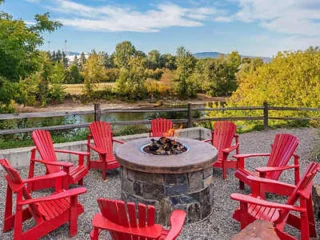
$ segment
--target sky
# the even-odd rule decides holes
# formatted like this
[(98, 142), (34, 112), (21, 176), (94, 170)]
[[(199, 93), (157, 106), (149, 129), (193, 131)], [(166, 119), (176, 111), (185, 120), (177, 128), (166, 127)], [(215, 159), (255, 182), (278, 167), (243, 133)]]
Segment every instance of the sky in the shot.
[(89, 52), (93, 49), (109, 53), (113, 52), (117, 43), (126, 40), (131, 41), (136, 48), (145, 52), (156, 49), (163, 53), (175, 53), (178, 46), (183, 46), (193, 53), (199, 52), (214, 51), (226, 53), (236, 50), (241, 54), (245, 55), (271, 57), (276, 55), (278, 51), (291, 50), (303, 50), (311, 46), (320, 46), (320, 0), (163, 0), (41, 0), (5, 0), (4, 4), (0, 5), (0, 9), (11, 14), (14, 18), (23, 19), (29, 24), (34, 24), (34, 14), (49, 12), (52, 19), (62, 22), (64, 26), (53, 33), (44, 33), (45, 42), (40, 49), (47, 50), (67, 49), (67, 51), (84, 52)]

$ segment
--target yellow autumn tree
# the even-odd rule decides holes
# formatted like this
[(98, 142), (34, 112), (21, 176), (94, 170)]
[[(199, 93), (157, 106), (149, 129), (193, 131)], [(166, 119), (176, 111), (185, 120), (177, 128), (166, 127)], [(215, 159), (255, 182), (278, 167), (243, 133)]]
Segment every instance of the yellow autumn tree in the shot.
[[(259, 62), (252, 61), (241, 65), (240, 70), (237, 74), (238, 88), (227, 101), (226, 107), (255, 106), (262, 106), (265, 101), (271, 106), (292, 107), (307, 107), (316, 108), (320, 107), (320, 48), (310, 48), (304, 51), (292, 51), (280, 52), (274, 57), (270, 63), (263, 64)], [(274, 111), (269, 111), (269, 117), (319, 117), (319, 112), (301, 111)], [(211, 112), (207, 115), (211, 117), (254, 116), (262, 116), (262, 110), (254, 111), (235, 111)], [(320, 124), (316, 121), (293, 121), (273, 120), (268, 122), (271, 126), (291, 124), (295, 126), (306, 126), (312, 124)], [(236, 124), (246, 130), (252, 129), (258, 125), (262, 126), (262, 121), (241, 121)]]

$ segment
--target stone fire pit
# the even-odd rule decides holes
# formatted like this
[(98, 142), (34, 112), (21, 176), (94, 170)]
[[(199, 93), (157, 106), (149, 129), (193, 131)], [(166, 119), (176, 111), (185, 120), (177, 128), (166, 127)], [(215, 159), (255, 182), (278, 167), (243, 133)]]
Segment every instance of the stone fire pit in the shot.
[(154, 155), (143, 151), (144, 146), (151, 142), (150, 138), (145, 138), (131, 141), (119, 146), (116, 150), (115, 154), (117, 159), (121, 165), (121, 196), (122, 200), (130, 202), (139, 202), (155, 206), (157, 210), (157, 218), (158, 222), (165, 225), (169, 225), (169, 216), (173, 209), (184, 209), (187, 213), (187, 222), (194, 222), (202, 220), (209, 216), (213, 209), (212, 163), (216, 160), (217, 151), (212, 145), (197, 140), (182, 138), (177, 138), (176, 140), (186, 146), (188, 150), (180, 154), (174, 155)]

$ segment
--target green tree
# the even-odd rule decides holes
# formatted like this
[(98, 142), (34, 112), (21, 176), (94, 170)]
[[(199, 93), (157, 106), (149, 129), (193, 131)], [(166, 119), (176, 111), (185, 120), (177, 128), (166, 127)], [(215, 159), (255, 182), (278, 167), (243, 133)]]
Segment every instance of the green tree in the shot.
[(170, 54), (164, 54), (160, 56), (160, 68), (166, 68), (170, 70), (175, 70), (177, 68), (176, 63), (176, 57)]
[(124, 41), (116, 45), (116, 49), (114, 55), (114, 62), (116, 66), (120, 68), (125, 67), (123, 68), (128, 68), (129, 62), (131, 58), (135, 55), (136, 50), (135, 48), (130, 41)]
[(120, 74), (119, 78), (116, 82), (117, 92), (118, 90), (119, 95), (124, 96), (129, 99), (143, 99), (146, 95), (145, 80), (146, 82), (147, 77), (145, 73), (146, 67), (146, 59), (141, 57), (133, 57), (129, 60), (127, 68), (121, 68), (120, 70)]
[(78, 65), (76, 63), (72, 63), (68, 70), (66, 74), (66, 77), (65, 82), (71, 84), (75, 84), (83, 82), (83, 78), (80, 72)]
[(155, 69), (160, 67), (160, 52), (157, 50), (153, 50), (148, 53), (148, 68), (155, 70)]
[(36, 24), (30, 27), (27, 26), (23, 20), (14, 20), (9, 14), (2, 13), (0, 17), (0, 75), (11, 81), (19, 81), (20, 78), (24, 78), (30, 74), (38, 70), (40, 66), (39, 57), (39, 51), (37, 47), (43, 44), (43, 38), (41, 34), (42, 32), (47, 31), (51, 32), (60, 27), (62, 25), (58, 22), (52, 21), (49, 20), (49, 13), (41, 15), (36, 15), (35, 18)]
[(79, 63), (80, 71), (83, 71), (83, 66), (86, 64), (87, 60), (86, 56), (84, 52), (83, 51), (80, 55)]
[(57, 62), (53, 65), (51, 74), (49, 77), (49, 83), (48, 100), (52, 103), (62, 103), (64, 99), (65, 95), (64, 86), (63, 88), (62, 84), (65, 80), (66, 75), (65, 72), (65, 67), (63, 63), (64, 62)]
[(98, 83), (106, 78), (105, 72), (104, 59), (104, 54), (99, 54), (94, 51), (89, 55), (89, 56), (86, 62), (83, 66), (83, 70), (84, 84), (83, 94), (84, 93), (88, 99), (92, 99), (94, 92), (95, 91), (97, 87), (97, 83)]
[(37, 98), (38, 87), (40, 76), (40, 72), (37, 72), (30, 75), (26, 78), (19, 81), (19, 97), (17, 98), (17, 102), (24, 105), (24, 106), (28, 105), (30, 106), (35, 105)]
[(188, 97), (188, 79), (191, 75), (194, 69), (196, 62), (196, 60), (194, 56), (188, 51), (183, 47), (178, 47), (177, 50), (176, 58), (177, 68), (174, 79), (174, 89), (177, 94), (182, 97)]

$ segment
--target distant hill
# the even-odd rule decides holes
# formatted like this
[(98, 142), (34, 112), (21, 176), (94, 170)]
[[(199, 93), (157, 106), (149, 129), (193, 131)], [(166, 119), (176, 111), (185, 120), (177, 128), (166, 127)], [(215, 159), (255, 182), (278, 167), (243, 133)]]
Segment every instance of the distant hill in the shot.
[[(212, 58), (217, 58), (221, 55), (226, 55), (225, 53), (217, 52), (200, 52), (198, 53), (194, 53), (193, 56), (199, 59)], [(249, 56), (241, 55), (242, 58), (260, 58), (265, 62), (270, 62), (271, 60), (271, 58), (267, 57), (261, 57)]]

